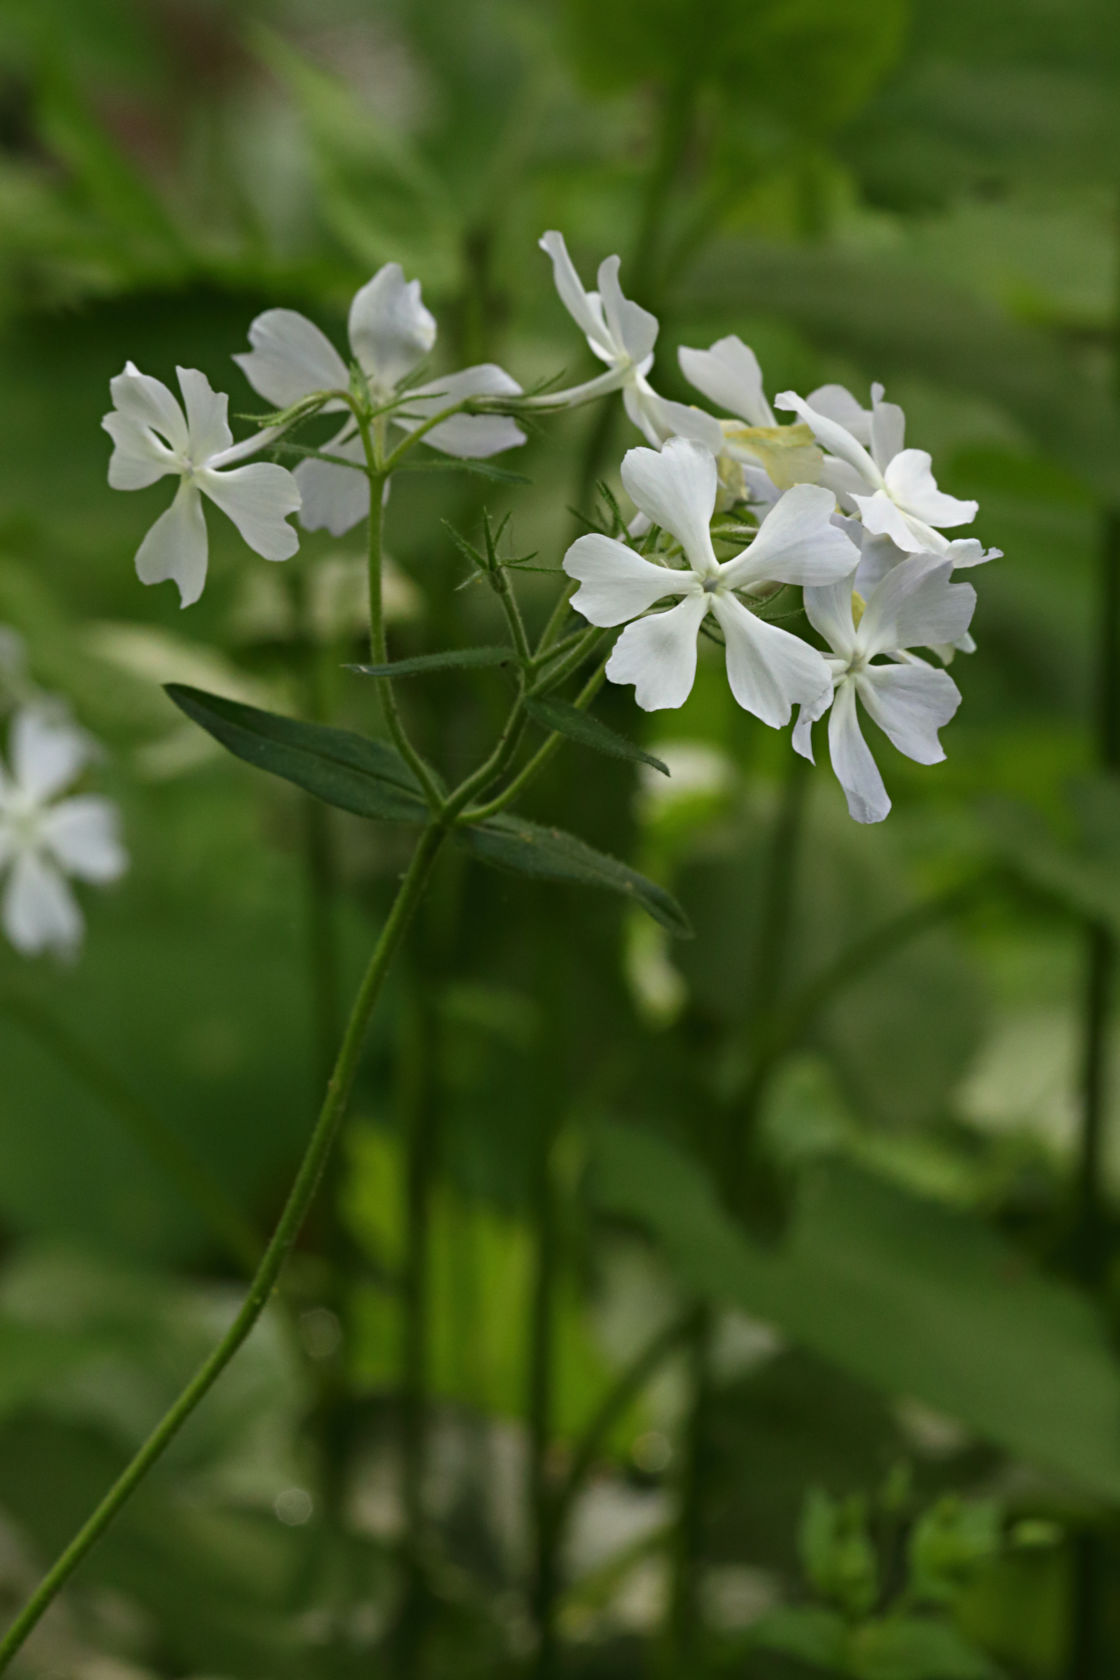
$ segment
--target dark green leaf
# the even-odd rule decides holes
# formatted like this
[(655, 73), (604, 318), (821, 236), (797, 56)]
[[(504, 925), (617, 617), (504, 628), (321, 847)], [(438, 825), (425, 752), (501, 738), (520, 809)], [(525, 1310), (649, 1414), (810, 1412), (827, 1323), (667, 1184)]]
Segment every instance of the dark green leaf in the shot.
[(772, 1322), (838, 1366), (889, 1393), (915, 1396), (1017, 1454), (1114, 1498), (1120, 1495), (1120, 1377), (1100, 1319), (1089, 1302), (1074, 1290), (1039, 1273), (1033, 1264), (981, 1223), (836, 1161), (809, 1178), (782, 1249), (762, 1249), (731, 1221), (700, 1165), (666, 1141), (632, 1129), (613, 1128), (599, 1140), (598, 1191), (602, 1205), (642, 1221), (660, 1237), (684, 1285)]
[(284, 717), (179, 684), (169, 684), (165, 690), (175, 704), (238, 758), (298, 785), (328, 804), (364, 817), (404, 821), (423, 821), (428, 811), (414, 776), (397, 752), (386, 743), (367, 739), (352, 732)]
[(350, 664), (347, 669), (370, 677), (397, 677), (455, 668), (481, 668), (515, 664), (518, 660), (515, 652), (510, 646), (480, 646), (470, 648), (427, 654), (381, 664)]
[(999, 1670), (948, 1623), (911, 1616), (892, 1616), (863, 1626), (851, 1635), (848, 1672), (862, 1680), (998, 1680)]
[(677, 937), (691, 937), (691, 925), (677, 901), (663, 888), (612, 857), (596, 850), (578, 837), (522, 819), (502, 815), (460, 831), (460, 840), (473, 855), (494, 866), (540, 879), (558, 880), (602, 888), (620, 895), (640, 905), (656, 921)]
[(668, 777), (670, 773), (667, 765), (594, 717), (565, 701), (553, 698), (531, 697), (525, 705), (529, 715), (545, 729), (559, 733), (583, 745), (618, 758), (648, 764)]
[(847, 1642), (847, 1629), (843, 1618), (838, 1612), (815, 1606), (779, 1606), (765, 1613), (751, 1624), (749, 1635), (751, 1646), (798, 1658), (834, 1673), (843, 1661)]

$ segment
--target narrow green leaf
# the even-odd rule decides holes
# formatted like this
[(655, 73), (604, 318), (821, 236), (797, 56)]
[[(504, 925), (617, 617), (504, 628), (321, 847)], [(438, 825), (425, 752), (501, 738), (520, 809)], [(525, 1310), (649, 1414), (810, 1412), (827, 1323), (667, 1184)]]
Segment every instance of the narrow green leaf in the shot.
[(578, 743), (611, 756), (651, 766), (666, 776), (671, 775), (668, 766), (661, 760), (641, 749), (627, 738), (594, 717), (567, 702), (556, 698), (532, 697), (526, 703), (526, 709), (531, 717), (545, 729), (562, 734)]
[(493, 481), (508, 484), (529, 485), (533, 482), (530, 477), (507, 468), (499, 467), (488, 461), (472, 459), (445, 457), (419, 460), (414, 457), (405, 457), (393, 473), (403, 473), (464, 472)]
[(346, 668), (359, 674), (374, 677), (399, 677), (447, 669), (492, 667), (517, 664), (516, 651), (508, 646), (480, 646), (416, 656), (382, 664), (350, 664)]
[(657, 922), (677, 937), (691, 937), (692, 929), (684, 912), (675, 899), (663, 888), (609, 855), (600, 852), (579, 838), (554, 828), (547, 828), (522, 819), (501, 815), (458, 832), (461, 842), (477, 858), (496, 867), (535, 878), (569, 882), (596, 887), (616, 893), (640, 905)]
[(402, 821), (424, 821), (428, 810), (413, 774), (392, 746), (348, 731), (284, 717), (179, 684), (169, 684), (165, 690), (176, 705), (239, 759), (298, 785), (326, 803), (363, 817)]

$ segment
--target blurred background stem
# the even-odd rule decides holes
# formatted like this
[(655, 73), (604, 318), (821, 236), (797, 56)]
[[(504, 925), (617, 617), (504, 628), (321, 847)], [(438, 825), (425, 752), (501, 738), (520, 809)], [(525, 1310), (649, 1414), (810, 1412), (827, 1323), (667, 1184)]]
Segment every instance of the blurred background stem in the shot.
[[(1095, 1296), (1102, 1296), (1108, 1284), (1109, 1254), (1106, 1176), (1106, 1123), (1110, 1098), (1108, 1079), (1118, 943), (1108, 923), (1090, 920), (1085, 929), (1085, 967), (1081, 1037), (1081, 1131), (1076, 1190), (1075, 1259), (1083, 1284)], [(1097, 765), (1108, 776), (1120, 773), (1120, 508), (1105, 509), (1100, 526), (1096, 610), (1094, 734)], [(1068, 1680), (1095, 1680), (1101, 1669), (1106, 1603), (1106, 1541), (1092, 1528), (1075, 1537), (1073, 1553), (1073, 1585)], [(1120, 295), (1116, 296), (1112, 338), (1114, 400), (1120, 412)], [(1120, 257), (1120, 200), (1114, 207), (1114, 244)]]
[(532, 1171), (532, 1220), (535, 1237), (535, 1260), (529, 1306), (526, 1413), (528, 1426), (528, 1499), (532, 1548), (531, 1607), (536, 1637), (535, 1680), (551, 1680), (556, 1671), (556, 1601), (558, 1589), (558, 1550), (560, 1535), (550, 1461), (553, 1426), (555, 1363), (554, 1328), (560, 1252), (554, 1164), (560, 1126), (557, 1096), (549, 1093), (541, 1103)]

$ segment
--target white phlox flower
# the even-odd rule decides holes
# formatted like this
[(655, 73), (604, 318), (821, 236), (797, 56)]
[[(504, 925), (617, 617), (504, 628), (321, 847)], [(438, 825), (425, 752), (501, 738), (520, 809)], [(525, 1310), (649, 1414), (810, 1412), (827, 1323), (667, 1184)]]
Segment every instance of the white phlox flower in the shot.
[(940, 529), (970, 523), (979, 505), (941, 493), (933, 476), (929, 452), (904, 447), (905, 417), (901, 406), (883, 401), (883, 386), (872, 385), (872, 409), (865, 411), (843, 386), (823, 386), (807, 400), (788, 390), (775, 398), (777, 408), (799, 414), (828, 452), (820, 479), (836, 491), (844, 506), (855, 509), (869, 533), (890, 538), (905, 553), (942, 553), (957, 566), (972, 565), (995, 556), (997, 551), (985, 552), (976, 539), (947, 540)]
[[(367, 382), (372, 407), (390, 404), (436, 343), (437, 323), (422, 301), (419, 280), (406, 281), (399, 262), (386, 263), (355, 295), (349, 310), (348, 333), (351, 353)], [(279, 409), (287, 409), (319, 391), (349, 389), (350, 371), (323, 331), (297, 311), (277, 307), (258, 316), (249, 327), (250, 351), (233, 356), (254, 389)], [(369, 514), (369, 483), (364, 472), (309, 458), (296, 467), (294, 475), (303, 498), (300, 520), (306, 530), (326, 529), (339, 537)], [(390, 410), (384, 419), (407, 431), (456, 403), (472, 396), (520, 396), (520, 385), (498, 366), (487, 362), (408, 388), (402, 408)], [(525, 442), (525, 434), (511, 418), (501, 415), (456, 414), (429, 430), (422, 441), (457, 458), (485, 458)], [(325, 449), (361, 465), (365, 454), (351, 414)], [(325, 403), (323, 413), (349, 411), (341, 398)]]
[(780, 491), (799, 483), (820, 482), (824, 458), (807, 423), (780, 424), (765, 396), (762, 373), (755, 353), (734, 334), (713, 343), (707, 351), (683, 347), (677, 351), (681, 369), (687, 380), (719, 409), (736, 418), (718, 419), (721, 480), (734, 499), (772, 502)]
[[(966, 634), (977, 597), (971, 585), (950, 583), (952, 563), (942, 557), (920, 554), (908, 556), (882, 576), (865, 601), (852, 590), (855, 574), (826, 586), (810, 586), (803, 592), (807, 617), (833, 650), (827, 657), (833, 683), (829, 721), (829, 744), (832, 766), (845, 792), (851, 817), (864, 824), (883, 820), (892, 807), (883, 780), (860, 727), (857, 702), (900, 752), (921, 765), (945, 759), (937, 731), (953, 717), (962, 696), (949, 674), (912, 654), (909, 649), (957, 643)], [(830, 705), (827, 693), (822, 701), (802, 707), (792, 736), (795, 750), (812, 760), (811, 725)]]
[(98, 883), (110, 883), (126, 871), (128, 860), (119, 838), (116, 806), (106, 799), (84, 795), (58, 799), (89, 761), (94, 751), (88, 736), (68, 722), (29, 706), (14, 714), (9, 735), (9, 770), (0, 764), (0, 872), (7, 875), (0, 904), (0, 924), (11, 943), (23, 954), (33, 955), (48, 949), (70, 957), (80, 944), (84, 921), (66, 877)]
[(143, 374), (130, 362), (109, 384), (115, 407), (101, 422), (115, 444), (107, 473), (111, 488), (141, 490), (167, 475), (180, 480), (172, 505), (151, 527), (136, 555), (137, 574), (146, 585), (174, 579), (184, 607), (196, 601), (202, 593), (207, 571), (208, 543), (202, 500), (204, 494), (231, 519), (248, 545), (268, 560), (288, 559), (298, 550), (298, 535), (286, 521), (301, 505), (293, 474), (272, 463), (235, 464), (270, 441), (261, 435), (234, 445), (227, 418), (228, 396), (215, 392), (199, 370), (177, 368), (183, 405), (161, 381)]
[(540, 237), (539, 246), (551, 259), (556, 290), (567, 311), (586, 338), (592, 353), (607, 366), (604, 374), (563, 391), (546, 393), (526, 400), (532, 406), (551, 409), (575, 406), (620, 389), (628, 415), (654, 445), (662, 441), (660, 419), (669, 408), (687, 412), (684, 405), (670, 404), (657, 396), (645, 379), (653, 363), (659, 324), (655, 316), (622, 294), (619, 282), (620, 257), (611, 254), (598, 265), (598, 290), (586, 291), (572, 262), (562, 234), (550, 230)]
[[(856, 517), (837, 513), (835, 520), (850, 536), (860, 551), (860, 562), (853, 581), (853, 590), (865, 600), (886, 574), (909, 557), (889, 538), (869, 532)], [(949, 664), (957, 652), (974, 653), (977, 645), (967, 629), (958, 641), (934, 645), (933, 650), (944, 664)], [(969, 559), (959, 560), (954, 552), (971, 545), (957, 542), (927, 557), (946, 561), (955, 566), (977, 563)], [(979, 557), (985, 560), (999, 556), (1002, 552), (994, 549), (982, 553)]]
[[(623, 459), (621, 479), (639, 510), (680, 542), (687, 568), (677, 569), (653, 563), (614, 538), (594, 533), (577, 538), (564, 556), (564, 571), (581, 584), (571, 605), (595, 626), (626, 625), (605, 668), (610, 681), (634, 684), (637, 703), (645, 710), (681, 707), (692, 688), (697, 660), (697, 639), (702, 621), (711, 612), (724, 632), (729, 683), (739, 705), (774, 727), (787, 722), (793, 705), (827, 703), (832, 674), (820, 653), (796, 636), (756, 616), (737, 592), (758, 590), (771, 583), (826, 584), (851, 574), (859, 558), (852, 542), (830, 521), (836, 503), (830, 490), (805, 484), (788, 490), (769, 511), (749, 547), (722, 564), (715, 556), (709, 529), (717, 494), (717, 467), (710, 450), (692, 439), (671, 438), (661, 450), (634, 448)], [(641, 617), (666, 597), (679, 598), (668, 610)]]

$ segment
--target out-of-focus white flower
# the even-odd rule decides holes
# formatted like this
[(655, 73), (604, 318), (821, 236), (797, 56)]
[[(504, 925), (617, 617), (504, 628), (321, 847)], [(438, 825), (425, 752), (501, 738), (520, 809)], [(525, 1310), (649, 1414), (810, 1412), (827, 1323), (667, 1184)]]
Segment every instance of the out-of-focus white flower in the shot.
[(865, 411), (843, 386), (823, 386), (807, 401), (789, 390), (775, 398), (777, 408), (799, 414), (831, 456), (825, 460), (822, 480), (834, 489), (845, 506), (856, 509), (868, 532), (887, 537), (908, 553), (937, 553), (946, 555), (955, 566), (971, 565), (995, 556), (985, 552), (975, 538), (949, 542), (941, 530), (970, 522), (977, 513), (978, 503), (955, 498), (940, 491), (931, 470), (931, 456), (925, 451), (904, 447), (905, 417), (899, 405), (883, 401), (883, 386), (872, 385), (872, 409)]
[(821, 480), (823, 456), (807, 423), (779, 424), (764, 392), (762, 373), (755, 353), (735, 335), (715, 341), (707, 351), (683, 347), (677, 352), (682, 372), (691, 384), (724, 412), (737, 418), (719, 419), (721, 479), (735, 498), (771, 503), (780, 491), (799, 483), (815, 483)]
[(0, 765), (0, 871), (8, 872), (0, 907), (0, 923), (12, 945), (28, 956), (50, 949), (67, 956), (75, 953), (83, 931), (83, 919), (66, 877), (106, 884), (118, 878), (127, 867), (127, 856), (119, 840), (117, 808), (107, 799), (84, 795), (58, 799), (90, 760), (93, 745), (82, 731), (33, 707), (16, 712), (9, 733), (9, 770)]
[[(356, 294), (349, 310), (348, 331), (351, 352), (367, 382), (372, 405), (376, 408), (392, 402), (410, 375), (434, 347), (437, 323), (422, 301), (419, 280), (406, 281), (400, 263), (385, 264)], [(249, 328), (250, 351), (234, 356), (253, 388), (279, 409), (287, 409), (319, 391), (349, 389), (350, 370), (325, 334), (301, 313), (283, 308), (264, 311)], [(300, 521), (308, 531), (323, 528), (340, 537), (369, 513), (369, 483), (364, 472), (309, 458), (294, 470), (303, 499)], [(520, 396), (520, 386), (496, 364), (477, 365), (408, 389), (406, 402), (385, 417), (407, 431), (458, 402), (473, 396)], [(524, 442), (524, 433), (511, 418), (501, 415), (457, 414), (430, 429), (422, 441), (447, 454), (461, 458), (485, 458)], [(352, 416), (325, 448), (361, 466), (365, 454)], [(344, 411), (347, 404), (338, 398), (325, 404), (322, 412)]]
[(207, 574), (208, 543), (202, 500), (204, 494), (232, 520), (249, 546), (268, 560), (289, 559), (299, 547), (296, 532), (285, 522), (300, 506), (300, 496), (291, 472), (273, 463), (235, 464), (269, 440), (258, 436), (235, 445), (227, 420), (228, 396), (215, 392), (199, 370), (177, 368), (183, 406), (160, 380), (143, 374), (131, 362), (109, 384), (115, 407), (101, 422), (115, 443), (108, 470), (110, 487), (123, 490), (141, 490), (167, 475), (180, 479), (171, 507), (153, 524), (136, 555), (136, 572), (145, 584), (174, 579), (184, 607), (200, 598)]
[[(581, 583), (571, 605), (597, 626), (626, 625), (605, 670), (610, 681), (635, 684), (637, 703), (645, 710), (680, 707), (692, 689), (697, 661), (697, 636), (703, 619), (712, 612), (724, 632), (728, 679), (737, 702), (771, 726), (787, 722), (793, 704), (827, 703), (832, 677), (820, 653), (801, 639), (755, 615), (737, 592), (756, 590), (770, 583), (823, 584), (851, 574), (859, 557), (848, 537), (831, 522), (835, 504), (831, 491), (806, 484), (787, 491), (764, 518), (751, 545), (723, 564), (715, 557), (709, 528), (717, 493), (717, 467), (709, 450), (693, 440), (674, 438), (660, 452), (642, 447), (629, 451), (622, 464), (623, 484), (640, 511), (680, 542), (688, 569), (675, 569), (653, 563), (615, 539), (599, 534), (583, 535), (567, 550), (563, 570)], [(663, 612), (643, 617), (656, 603), (673, 595), (679, 603)]]
[(937, 669), (910, 653), (909, 649), (956, 643), (965, 635), (975, 606), (976, 592), (969, 584), (951, 584), (952, 562), (924, 554), (908, 557), (888, 571), (873, 588), (865, 604), (852, 590), (853, 575), (825, 586), (809, 586), (804, 593), (807, 616), (833, 650), (828, 657), (833, 683), (833, 694), (801, 708), (793, 737), (795, 750), (812, 759), (811, 725), (830, 705), (829, 744), (833, 768), (844, 789), (852, 818), (863, 823), (882, 821), (892, 807), (883, 780), (859, 725), (857, 701), (902, 754), (923, 765), (945, 759), (937, 731), (953, 717), (962, 697), (946, 671)]

